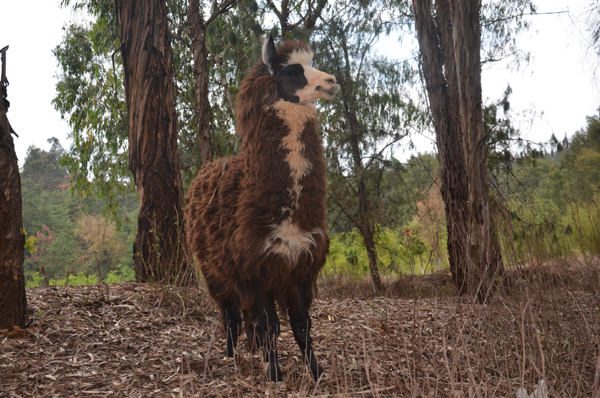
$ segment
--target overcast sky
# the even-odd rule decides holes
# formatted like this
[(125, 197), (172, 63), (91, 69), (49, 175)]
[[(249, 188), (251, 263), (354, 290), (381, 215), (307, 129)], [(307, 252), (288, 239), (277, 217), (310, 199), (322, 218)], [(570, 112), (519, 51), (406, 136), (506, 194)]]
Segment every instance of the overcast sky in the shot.
[[(520, 125), (524, 137), (533, 141), (547, 141), (553, 132), (560, 140), (566, 134), (571, 135), (586, 124), (586, 116), (596, 114), (600, 105), (599, 82), (594, 83), (592, 70), (595, 63), (600, 63), (598, 59), (588, 52), (583, 16), (589, 0), (538, 0), (538, 12), (550, 12), (570, 10), (570, 15), (541, 15), (531, 17), (532, 28), (518, 37), (519, 47), (531, 52), (533, 59), (530, 64), (519, 71), (510, 71), (501, 64), (483, 71), (483, 88), (484, 98), (498, 98), (509, 83), (513, 90), (511, 101), (513, 112), (535, 111), (537, 115), (532, 124)], [(59, 8), (59, 1), (45, 0), (5, 1), (2, 7), (3, 20), (0, 26), (0, 48), (10, 45), (7, 55), (8, 99), (12, 103), (7, 116), (19, 137), (14, 137), (17, 155), (22, 166), (28, 147), (32, 145), (49, 150), (48, 137), (57, 137), (66, 149), (70, 144), (67, 136), (69, 127), (50, 103), (55, 95), (56, 76), (58, 69), (51, 50), (60, 43), (63, 33), (63, 26), (74, 17), (70, 10)], [(434, 148), (428, 139), (418, 139), (419, 152), (429, 151)]]

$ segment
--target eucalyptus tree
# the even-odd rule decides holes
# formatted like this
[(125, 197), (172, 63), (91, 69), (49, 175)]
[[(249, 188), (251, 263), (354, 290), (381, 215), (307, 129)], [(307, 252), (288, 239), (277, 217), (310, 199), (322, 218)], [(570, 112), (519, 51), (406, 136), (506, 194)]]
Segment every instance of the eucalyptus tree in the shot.
[(178, 128), (175, 104), (171, 41), (167, 18), (168, 14), (166, 0), (152, 0), (148, 2), (137, 2), (133, 0), (117, 0), (115, 5), (118, 23), (128, 117), (128, 132), (129, 162), (140, 202), (140, 210), (134, 247), (134, 259), (137, 279), (145, 281), (152, 280), (164, 280), (173, 281), (185, 275), (189, 260), (183, 225), (184, 194), (179, 165)]
[(25, 241), (23, 229), (21, 187), (17, 156), (14, 149), (14, 143), (12, 138), (13, 130), (6, 115), (9, 107), (7, 95), (8, 80), (6, 76), (6, 53), (8, 45), (1, 50), (0, 105), (0, 170), (3, 170), (0, 174), (0, 329), (8, 329), (12, 331), (14, 326), (25, 328), (26, 319), (27, 301), (26, 297), (23, 266)]
[[(600, 0), (591, 0), (588, 4), (587, 8), (582, 12), (587, 15), (585, 19), (587, 31), (590, 33), (588, 46), (595, 54), (595, 56), (600, 57)], [(597, 61), (593, 63), (595, 64), (594, 71), (597, 77), (600, 70), (600, 62)]]
[(279, 23), (281, 31), (281, 37), (286, 38), (293, 37), (297, 39), (302, 38), (307, 39), (315, 28), (327, 4), (327, 0), (282, 0), (278, 7), (273, 0), (267, 0), (266, 5), (275, 15)]
[[(73, 144), (63, 161), (68, 168), (76, 191), (85, 196), (103, 198), (108, 203), (106, 212), (117, 219), (118, 205), (117, 195), (136, 187), (140, 202), (140, 213), (134, 251), (136, 258), (136, 277), (146, 281), (151, 274), (164, 276), (166, 264), (173, 270), (184, 266), (185, 250), (181, 245), (183, 193), (179, 168), (177, 116), (175, 110), (172, 59), (166, 6), (165, 2), (138, 4), (134, 10), (132, 4), (103, 0), (91, 0), (80, 2), (63, 1), (63, 5), (71, 6), (89, 15), (91, 21), (82, 24), (72, 23), (66, 29), (63, 41), (54, 52), (61, 68), (54, 105), (69, 122)], [(144, 25), (137, 25), (145, 17), (153, 35), (145, 36)], [(156, 40), (144, 42), (144, 37)]]
[(240, 0), (223, 0), (219, 2), (215, 1), (212, 2), (212, 11), (209, 16), (205, 19), (199, 0), (189, 0), (188, 13), (188, 19), (192, 40), (191, 47), (193, 55), (194, 65), (193, 71), (195, 83), (195, 88), (197, 109), (198, 143), (202, 164), (212, 161), (213, 157), (213, 151), (211, 139), (211, 120), (212, 116), (209, 98), (209, 69), (208, 54), (209, 50), (206, 40), (206, 30), (214, 20), (231, 9)]
[(71, 178), (72, 189), (83, 197), (104, 199), (106, 206), (103, 213), (115, 220), (119, 220), (119, 195), (133, 191), (134, 187), (129, 166), (127, 127), (127, 114), (119, 49), (118, 29), (114, 17), (114, 8), (110, 8), (111, 2), (107, 2), (107, 9), (99, 9), (92, 6), (85, 8), (80, 3), (77, 8), (91, 16), (93, 22), (81, 24), (71, 23), (65, 27), (62, 41), (53, 51), (59, 67), (58, 81), (56, 85), (56, 96), (53, 100), (54, 107), (61, 113), (61, 117), (67, 121), (71, 129), (68, 135), (72, 142), (71, 146), (61, 160)]
[(392, 9), (385, 7), (379, 2), (357, 2), (350, 1), (333, 3), (323, 17), (323, 27), (315, 35), (315, 44), (318, 48), (320, 67), (335, 75), (341, 90), (324, 112), (323, 132), (327, 146), (326, 153), (329, 163), (329, 211), (335, 214), (335, 222), (338, 228), (351, 225), (361, 232), (368, 255), (370, 273), (375, 293), (381, 293), (383, 288), (380, 278), (375, 242), (378, 226), (388, 222), (385, 200), (388, 191), (386, 175), (392, 170), (399, 172), (400, 165), (392, 156), (400, 141), (419, 122), (420, 112), (411, 100), (407, 89), (413, 78), (412, 68), (408, 64), (388, 59), (376, 53), (372, 48), (380, 37), (390, 33), (395, 26)]
[[(460, 292), (476, 295), (479, 301), (485, 301), (491, 292), (496, 277), (503, 273), (503, 263), (490, 203), (486, 159), (490, 133), (484, 129), (481, 77), (482, 63), (495, 61), (515, 54), (515, 42), (514, 33), (527, 26), (523, 18), (525, 11), (536, 11), (531, 1), (501, 0), (487, 2), (483, 6), (480, 0), (412, 0), (414, 16), (421, 57), (421, 64), (435, 130), (441, 174), (441, 189), (445, 205), (448, 235), (448, 249), (453, 279)], [(485, 44), (482, 50), (482, 37)]]
[(211, 161), (214, 156), (224, 156), (234, 153), (239, 146), (234, 127), (234, 97), (237, 89), (251, 64), (260, 53), (260, 48), (265, 32), (262, 27), (267, 9), (265, 4), (260, 4), (255, 0), (226, 0), (201, 3), (196, 0), (190, 0), (188, 7), (188, 22), (192, 40), (191, 46), (194, 62), (195, 99), (198, 143), (201, 155), (201, 164)]
[[(141, 207), (135, 253), (142, 253), (136, 259), (137, 279), (148, 279), (147, 268), (142, 264), (163, 263), (174, 269), (184, 265), (185, 249), (180, 246), (184, 241), (181, 221), (183, 198), (182, 174), (189, 182), (200, 164), (200, 155), (197, 144), (197, 111), (195, 105), (191, 38), (189, 32), (187, 2), (177, 0), (169, 1), (168, 8), (163, 4), (140, 4), (133, 17), (143, 17), (145, 11), (162, 9), (166, 14), (159, 21), (154, 14), (147, 20), (156, 28), (152, 32), (156, 34), (160, 25), (162, 37), (155, 37), (160, 46), (149, 43), (126, 54), (141, 57), (140, 62), (150, 61), (146, 70), (149, 74), (136, 82), (143, 83), (160, 81), (159, 85), (138, 90), (130, 78), (125, 91), (122, 55), (130, 41), (138, 38), (140, 32), (132, 32), (120, 39), (117, 15), (123, 10), (123, 4), (108, 0), (91, 0), (79, 2), (64, 1), (63, 5), (73, 7), (88, 16), (83, 23), (71, 23), (66, 27), (63, 42), (53, 51), (61, 68), (54, 105), (71, 126), (72, 146), (62, 160), (72, 178), (74, 190), (83, 196), (100, 198), (106, 202), (105, 214), (120, 222), (119, 199), (125, 192), (132, 191), (136, 185)], [(152, 270), (153, 275), (164, 274), (166, 265)], [(146, 132), (141, 132), (139, 126), (144, 129), (144, 117), (151, 124), (145, 124)], [(153, 197), (153, 205), (143, 204), (145, 200)], [(139, 97), (139, 93), (148, 94), (149, 101)], [(158, 221), (152, 226), (154, 218), (165, 221), (161, 226)], [(137, 60), (131, 59), (124, 62), (130, 66)], [(147, 178), (153, 176), (158, 178), (152, 184)], [(132, 101), (132, 95), (138, 95), (139, 102)], [(170, 40), (173, 44), (173, 51), (167, 49)], [(137, 107), (134, 114), (130, 114), (132, 106)], [(145, 49), (158, 49), (149, 53)], [(149, 119), (155, 115), (154, 124)], [(168, 77), (161, 78), (168, 71)], [(143, 108), (149, 104), (151, 109)]]

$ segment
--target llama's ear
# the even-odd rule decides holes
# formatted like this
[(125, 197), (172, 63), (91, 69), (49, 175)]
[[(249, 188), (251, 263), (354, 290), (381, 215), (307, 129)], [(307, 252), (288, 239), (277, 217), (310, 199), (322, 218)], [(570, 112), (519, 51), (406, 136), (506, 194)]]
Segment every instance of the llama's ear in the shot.
[(272, 35), (269, 35), (264, 41), (262, 49), (262, 55), (263, 61), (268, 68), (270, 74), (273, 74), (273, 64), (275, 60), (276, 54), (276, 50), (274, 42)]

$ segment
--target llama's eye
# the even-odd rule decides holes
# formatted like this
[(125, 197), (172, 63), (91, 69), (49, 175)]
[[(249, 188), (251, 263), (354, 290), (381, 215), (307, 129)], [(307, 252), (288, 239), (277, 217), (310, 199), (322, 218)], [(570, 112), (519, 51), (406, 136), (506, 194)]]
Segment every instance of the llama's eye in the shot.
[(290, 72), (289, 70), (289, 76), (293, 77), (297, 77), (299, 74), (299, 72), (295, 70), (291, 70)]

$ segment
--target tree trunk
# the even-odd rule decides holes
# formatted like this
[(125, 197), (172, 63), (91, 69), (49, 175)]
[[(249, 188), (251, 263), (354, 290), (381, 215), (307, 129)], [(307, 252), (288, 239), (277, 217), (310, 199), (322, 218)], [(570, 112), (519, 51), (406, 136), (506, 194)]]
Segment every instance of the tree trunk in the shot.
[(350, 59), (348, 54), (347, 45), (344, 37), (342, 37), (343, 41), (341, 51), (344, 55), (345, 63), (345, 67), (343, 71), (343, 77), (339, 82), (342, 88), (340, 94), (345, 110), (345, 117), (348, 123), (349, 143), (350, 144), (354, 175), (356, 180), (358, 201), (358, 212), (357, 217), (353, 222), (358, 227), (362, 234), (369, 259), (369, 269), (375, 294), (382, 294), (384, 290), (381, 280), (377, 262), (377, 255), (374, 241), (375, 227), (367, 193), (367, 189), (363, 175), (364, 169), (360, 145), (359, 131), (360, 127), (356, 112), (357, 108), (357, 96), (355, 86), (352, 81), (352, 75), (350, 69)]
[(368, 256), (369, 260), (369, 269), (374, 290), (375, 294), (382, 294), (384, 290), (381, 280), (377, 263), (377, 255), (374, 243), (374, 227), (370, 221), (363, 227), (362, 232), (363, 237), (367, 251)]
[(422, 59), (422, 65), (436, 136), (442, 183), (441, 189), (446, 211), (450, 267), (454, 282), (461, 294), (476, 294), (480, 302), (484, 301), (492, 290), (494, 277), (502, 272), (502, 259), (490, 216), (486, 167), (485, 163), (486, 143), (483, 131), (480, 50), (479, 6), (477, 0), (436, 0), (435, 21), (432, 15), (429, 0), (413, 0), (417, 33)]
[(199, 132), (198, 137), (198, 146), (201, 156), (202, 166), (213, 160), (213, 150), (211, 140), (211, 120), (212, 112), (209, 101), (209, 78), (208, 51), (206, 46), (205, 35), (207, 26), (204, 21), (200, 11), (199, 0), (189, 0), (188, 15), (188, 21), (190, 26), (192, 39), (192, 48), (194, 63), (193, 70), (198, 114), (197, 119)]
[[(355, 178), (357, 178), (359, 207), (358, 212), (358, 220), (359, 228), (363, 237), (369, 260), (369, 269), (375, 294), (382, 294), (384, 289), (380, 279), (380, 275), (377, 263), (377, 258), (374, 241), (374, 226), (368, 200), (365, 183), (363, 179), (363, 168), (358, 139), (358, 123), (355, 115), (351, 109), (347, 117), (350, 121), (350, 137), (354, 167)], [(350, 100), (354, 103), (355, 96)]]
[(162, 281), (173, 282), (186, 277), (188, 271), (183, 222), (183, 192), (179, 166), (177, 124), (174, 102), (172, 55), (167, 20), (167, 8), (164, 0), (138, 2), (131, 0), (117, 0), (117, 9), (128, 114), (129, 151), (130, 163), (140, 202), (140, 211), (134, 247), (136, 278), (142, 281)]
[(468, 282), (472, 289), (477, 288), (479, 302), (485, 300), (494, 284), (494, 280), (503, 270), (501, 254), (491, 220), (486, 162), (486, 139), (483, 127), (481, 68), (480, 54), (481, 50), (480, 5), (479, 0), (454, 0), (451, 4), (451, 12), (453, 17), (452, 34), (455, 53), (455, 61), (460, 101), (460, 115), (466, 159), (469, 188), (470, 222), (469, 260), (474, 266)]
[(8, 83), (5, 76), (5, 53), (7, 48), (2, 49), (2, 76), (0, 82), (0, 171), (0, 223), (0, 329), (6, 329), (13, 330), (13, 326), (25, 327), (26, 319), (26, 297), (23, 268), (25, 239), (23, 231), (21, 187), (17, 157), (14, 148), (10, 124), (6, 115), (9, 103), (6, 99), (6, 87)]

